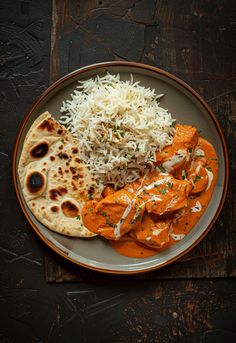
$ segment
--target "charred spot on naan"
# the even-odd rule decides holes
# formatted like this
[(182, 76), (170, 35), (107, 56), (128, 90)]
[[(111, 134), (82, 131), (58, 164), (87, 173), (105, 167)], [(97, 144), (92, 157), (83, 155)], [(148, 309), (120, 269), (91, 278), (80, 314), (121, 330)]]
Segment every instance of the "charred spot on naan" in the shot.
[(94, 185), (93, 185), (89, 187), (88, 192), (88, 196), (89, 198), (93, 197), (94, 193), (95, 193), (95, 189)]
[(72, 177), (73, 180), (76, 180), (83, 179), (85, 175), (84, 174), (83, 168), (81, 167), (69, 167), (70, 171), (73, 176)]
[(62, 168), (60, 166), (58, 169), (58, 172), (62, 177), (63, 173)]
[(66, 217), (75, 217), (79, 215), (79, 210), (77, 206), (72, 202), (69, 200), (62, 202), (61, 207), (61, 208), (63, 212)]
[(42, 194), (46, 187), (46, 176), (42, 173), (38, 171), (33, 171), (26, 176), (26, 187), (28, 191), (32, 194), (37, 195)]
[(69, 159), (69, 157), (67, 153), (62, 153), (61, 151), (58, 155), (59, 158), (62, 159), (67, 159), (65, 160)]
[(73, 191), (77, 191), (78, 189), (74, 181), (71, 182), (71, 183)]
[(49, 197), (50, 199), (55, 201), (58, 200), (58, 196), (62, 196), (62, 195), (67, 193), (67, 189), (63, 187), (57, 187), (59, 188), (50, 189), (49, 192)]
[(73, 154), (77, 154), (78, 152), (78, 148), (76, 147), (72, 147), (71, 149)]
[(57, 206), (53, 206), (49, 209), (51, 209), (51, 212), (56, 213), (60, 212), (59, 211), (59, 207)]
[(70, 170), (72, 174), (76, 174), (76, 172), (77, 168), (75, 167), (71, 167), (73, 166), (69, 167)]
[(46, 142), (41, 142), (37, 144), (38, 145), (33, 146), (31, 150), (30, 149), (30, 154), (32, 158), (40, 158), (45, 157), (49, 150), (49, 144)]
[(51, 131), (55, 130), (56, 124), (55, 126), (55, 122), (50, 118), (48, 118), (44, 120), (43, 121), (38, 127), (39, 130), (45, 130), (49, 132), (53, 132)]

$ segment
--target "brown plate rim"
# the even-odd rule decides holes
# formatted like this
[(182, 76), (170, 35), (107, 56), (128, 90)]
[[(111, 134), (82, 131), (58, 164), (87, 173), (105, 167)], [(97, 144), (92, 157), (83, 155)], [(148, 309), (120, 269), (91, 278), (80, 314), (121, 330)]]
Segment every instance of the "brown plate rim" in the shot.
[[(13, 152), (12, 166), (13, 180), (16, 195), (22, 210), (26, 218), (36, 233), (45, 244), (54, 251), (64, 258), (77, 265), (93, 270), (110, 274), (118, 274), (122, 275), (127, 274), (139, 274), (159, 269), (164, 267), (172, 263), (189, 252), (191, 250), (206, 236), (215, 223), (223, 207), (227, 194), (229, 182), (229, 159), (227, 145), (220, 125), (215, 115), (206, 102), (202, 99), (200, 95), (187, 84), (183, 81), (175, 76), (159, 68), (141, 63), (122, 61), (113, 61), (109, 62), (103, 62), (94, 64), (80, 68), (62, 77), (47, 88), (36, 100), (30, 107), (22, 121), (17, 134)], [(47, 95), (65, 81), (84, 72), (99, 68), (110, 67), (112, 66), (122, 66), (139, 68), (148, 70), (162, 75), (174, 81), (191, 93), (201, 104), (207, 111), (214, 123), (220, 138), (223, 149), (223, 151), (225, 162), (225, 174), (223, 191), (219, 205), (209, 225), (196, 241), (185, 250), (169, 260), (164, 262), (157, 266), (148, 267), (144, 270), (128, 271), (115, 271), (87, 265), (71, 258), (63, 251), (57, 247), (41, 233), (37, 227), (32, 221), (26, 210), (19, 191), (17, 183), (17, 165), (16, 167), (17, 154), (19, 146), (19, 142), (24, 128), (28, 120), (35, 109)]]

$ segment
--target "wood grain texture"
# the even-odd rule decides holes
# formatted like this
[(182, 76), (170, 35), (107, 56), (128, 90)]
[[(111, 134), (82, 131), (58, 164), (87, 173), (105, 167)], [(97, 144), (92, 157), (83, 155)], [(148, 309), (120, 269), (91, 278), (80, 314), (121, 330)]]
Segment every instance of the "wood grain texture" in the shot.
[[(17, 132), (22, 119), (33, 100), (43, 92), (48, 87), (50, 36), (47, 32), (50, 32), (50, 4), (45, 3), (39, 4), (36, 0), (24, 4), (21, 2), (1, 1), (0, 6), (0, 126), (0, 241), (0, 251), (1, 255), (0, 266), (1, 281), (5, 286), (5, 279), (16, 265), (17, 273), (23, 269), (17, 269), (17, 265), (30, 263), (37, 268), (42, 264), (42, 258), (37, 255), (38, 247), (32, 248), (32, 237), (34, 237), (32, 230), (28, 230), (29, 226), (20, 210), (15, 197), (13, 186), (11, 170), (11, 161), (14, 144)], [(36, 272), (32, 266), (32, 275)]]
[[(221, 124), (227, 140), (231, 157), (231, 164), (232, 176), (235, 171), (236, 163), (233, 147), (235, 140), (234, 134), (236, 123), (236, 82), (234, 61), (235, 45), (234, 39), (235, 33), (234, 1), (219, 1), (197, 2), (192, 0), (187, 2), (142, 0), (136, 1), (59, 1), (53, 0), (52, 23), (51, 77), (52, 81), (71, 71), (87, 64), (111, 60), (132, 60), (154, 65), (168, 71), (181, 78), (193, 87), (208, 103), (213, 110)], [(236, 203), (233, 195), (236, 190), (236, 181), (232, 178), (226, 203), (219, 219), (209, 234), (195, 249), (172, 265), (162, 270), (142, 275), (137, 278), (188, 278), (236, 276), (236, 228), (235, 215)], [(89, 277), (93, 279), (94, 273), (62, 261), (58, 256), (45, 258), (46, 278), (49, 282), (76, 281)]]
[[(163, 281), (158, 283), (150, 282), (148, 286), (144, 283), (119, 283), (104, 282), (100, 284), (100, 288), (95, 291), (85, 285), (83, 289), (77, 290), (75, 286), (71, 291), (67, 292), (63, 300), (68, 304), (68, 311), (65, 316), (59, 307), (60, 318), (59, 323), (54, 325), (51, 335), (51, 342), (83, 342), (97, 342), (108, 343), (112, 342), (121, 343), (134, 343), (139, 342), (143, 343), (158, 342), (163, 343), (176, 342), (217, 343), (224, 338), (232, 341), (236, 338), (233, 326), (233, 319), (227, 321), (225, 314), (228, 319), (232, 312), (233, 305), (229, 302), (235, 303), (235, 288), (231, 288), (231, 296), (227, 298), (227, 289), (223, 289), (225, 282), (219, 280), (217, 286), (212, 282), (206, 280), (201, 285), (196, 281), (172, 281)], [(143, 287), (147, 287), (146, 292)]]
[[(235, 278), (207, 280), (138, 280), (112, 278), (93, 272), (93, 276), (80, 274), (81, 270), (61, 260), (52, 261), (58, 257), (40, 241), (22, 214), (13, 190), (11, 171), (11, 155), (17, 130), (26, 111), (37, 96), (48, 86), (51, 27), (51, 3), (47, 0), (1, 0), (0, 5), (0, 85), (0, 233), (0, 343), (36, 342), (41, 343), (171, 343), (209, 343), (234, 342), (236, 338), (235, 322), (236, 304), (236, 282)], [(207, 80), (199, 78), (190, 79), (194, 88), (203, 94), (216, 112), (227, 135), (232, 158), (232, 165), (235, 171), (235, 107), (233, 73), (230, 79), (225, 79), (221, 68), (220, 79)], [(101, 7), (108, 7), (111, 14), (120, 17), (136, 12), (135, 21), (153, 25), (150, 13), (158, 13), (168, 20), (173, 20), (169, 12), (170, 2), (134, 1), (76, 1), (71, 0), (69, 6), (79, 9), (73, 14), (81, 23), (85, 23), (89, 16), (94, 16), (99, 12)], [(233, 241), (228, 233), (229, 222), (235, 229), (234, 209), (229, 198), (223, 214), (214, 230), (210, 234), (212, 236), (206, 247), (198, 248), (199, 257), (193, 268), (205, 265), (207, 259), (203, 257), (210, 245), (216, 257), (216, 264), (212, 268), (222, 270), (222, 265), (216, 254), (233, 248)], [(83, 281), (75, 283), (53, 284), (45, 282), (43, 261), (45, 256), (50, 266), (46, 265), (49, 278), (56, 274), (57, 281), (65, 279), (64, 267), (68, 276), (71, 267), (72, 278)], [(225, 7), (230, 8), (230, 2), (224, 1), (220, 19), (227, 29), (225, 44), (232, 48), (234, 43), (229, 29), (230, 21)], [(64, 5), (58, 20), (64, 20), (69, 34), (71, 28), (70, 13)], [(229, 75), (232, 65), (228, 51), (226, 60), (220, 62)], [(189, 1), (177, 1), (182, 13), (189, 13)], [(155, 31), (148, 27), (146, 44), (152, 44)], [(224, 231), (228, 241), (211, 243), (219, 230), (221, 234), (216, 240), (222, 239)], [(90, 54), (90, 59), (96, 60), (91, 48), (88, 53), (83, 49), (83, 59), (86, 63), (86, 54)], [(55, 77), (59, 77), (70, 68), (64, 64), (58, 64), (64, 66)], [(231, 197), (235, 192), (235, 180), (232, 176), (232, 184)], [(195, 1), (194, 6), (198, 8), (204, 5), (202, 1)], [(234, 270), (231, 258), (228, 264), (230, 273)], [(60, 39), (55, 38), (55, 43), (61, 50)], [(220, 2), (207, 1), (213, 7)], [(74, 57), (70, 61), (78, 62), (79, 58)], [(161, 40), (163, 32), (157, 32)], [(231, 230), (230, 235), (235, 235), (235, 231)], [(52, 273), (49, 268), (55, 268)], [(228, 258), (226, 255), (223, 265)]]

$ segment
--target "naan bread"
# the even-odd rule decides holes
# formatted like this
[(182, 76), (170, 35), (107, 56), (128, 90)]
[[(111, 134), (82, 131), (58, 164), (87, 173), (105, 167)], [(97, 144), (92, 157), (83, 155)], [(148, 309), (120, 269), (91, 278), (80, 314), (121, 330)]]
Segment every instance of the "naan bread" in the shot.
[(95, 235), (83, 226), (81, 214), (84, 203), (88, 200), (100, 196), (98, 189), (88, 170), (80, 161), (77, 141), (67, 129), (54, 120), (48, 112), (45, 112), (34, 122), (26, 136), (23, 147), (18, 167), (18, 173), (24, 197), (30, 209), (37, 219), (50, 229), (62, 234), (75, 237), (91, 237)]

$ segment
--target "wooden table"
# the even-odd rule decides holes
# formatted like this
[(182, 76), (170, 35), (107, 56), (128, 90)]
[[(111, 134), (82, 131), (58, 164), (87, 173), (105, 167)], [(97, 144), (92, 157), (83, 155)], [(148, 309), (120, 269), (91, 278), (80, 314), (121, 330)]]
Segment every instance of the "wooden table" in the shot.
[[(117, 342), (121, 343), (184, 342), (230, 342), (236, 339), (235, 323), (236, 305), (236, 245), (235, 200), (236, 182), (233, 176), (236, 164), (235, 153), (236, 102), (235, 51), (235, 32), (236, 26), (235, 1), (208, 1), (148, 0), (94, 1), (54, 0), (50, 1), (22, 0), (8, 1), (2, 0), (0, 6), (1, 27), (0, 34), (0, 80), (1, 84), (0, 123), (0, 208), (1, 227), (0, 260), (1, 282), (0, 305), (1, 317), (0, 342)], [(11, 171), (11, 156), (18, 127), (26, 111), (32, 103), (51, 83), (67, 73), (85, 65), (109, 60), (131, 60), (157, 66), (181, 78), (201, 94), (214, 111), (221, 124), (227, 140), (231, 159), (231, 182), (226, 204), (217, 223), (205, 239), (189, 254), (167, 268), (139, 277), (107, 276), (76, 267), (51, 252), (35, 235), (21, 212), (13, 190)]]

